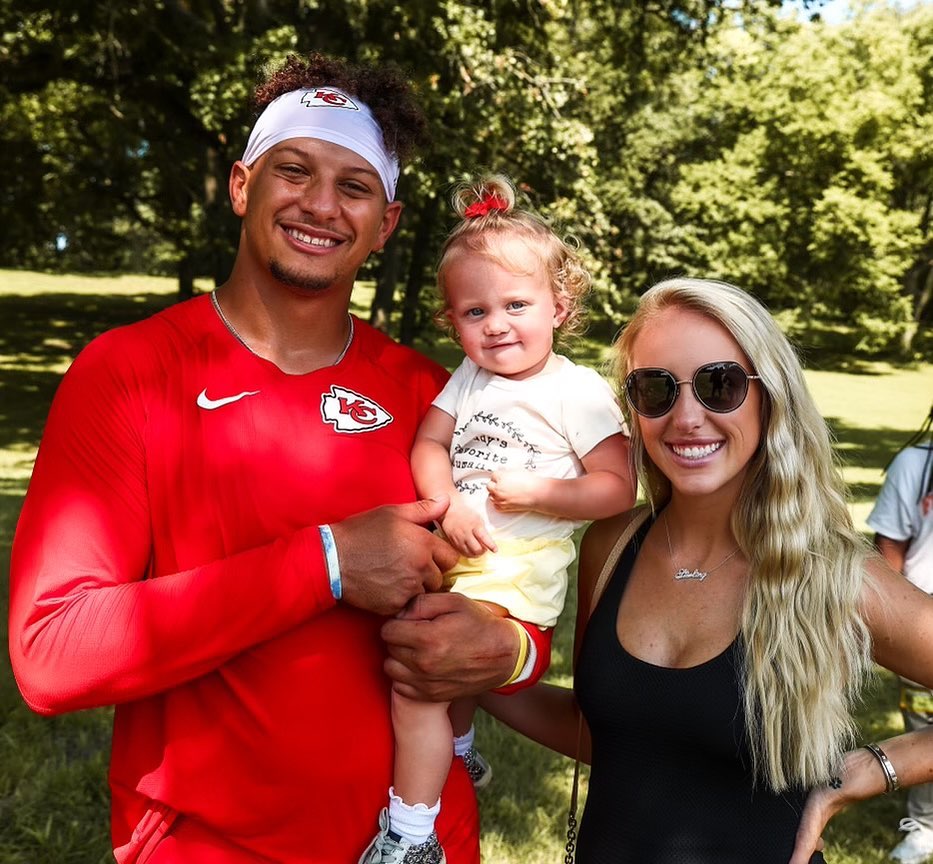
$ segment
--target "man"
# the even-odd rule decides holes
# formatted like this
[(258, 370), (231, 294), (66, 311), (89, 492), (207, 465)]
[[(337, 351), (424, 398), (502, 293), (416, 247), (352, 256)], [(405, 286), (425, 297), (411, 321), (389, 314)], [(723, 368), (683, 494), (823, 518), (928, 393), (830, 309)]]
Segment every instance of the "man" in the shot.
[[(877, 501), (867, 521), (876, 532), (874, 542), (890, 565), (927, 593), (933, 593), (933, 441), (929, 437), (933, 416), (932, 408), (921, 428), (891, 461)], [(903, 864), (919, 864), (933, 858), (933, 783), (912, 786), (907, 793), (907, 817), (900, 820), (900, 829), (907, 834), (890, 853), (890, 858)], [(906, 729), (912, 730), (925, 728), (933, 724), (933, 693), (906, 679), (901, 680), (901, 707)]]
[[(260, 117), (230, 177), (231, 204), (243, 223), (231, 279), (216, 291), (97, 338), (76, 360), (55, 397), (15, 539), (11, 572), (10, 651), (16, 679), (29, 706), (46, 714), (116, 703), (110, 775), (113, 843), (118, 862), (241, 864), (249, 862), (353, 862), (368, 842), (391, 775), (392, 744), (382, 623), (423, 592), (435, 590), (457, 554), (422, 526), (442, 516), (447, 501), (416, 502), (407, 460), (416, 427), (447, 373), (347, 314), (357, 269), (394, 231), (403, 205), (393, 200), (400, 162), (420, 136), (424, 122), (404, 80), (391, 70), (356, 67), (315, 55), (291, 60), (256, 91)], [(478, 692), (513, 678), (522, 638), (508, 621), (470, 611), (456, 599), (437, 594), (392, 623), (392, 673), (409, 687), (438, 694)], [(461, 767), (444, 788), (446, 821), (438, 827), (452, 864), (478, 861), (478, 824), (472, 786)], [(535, 677), (530, 664), (518, 679)]]

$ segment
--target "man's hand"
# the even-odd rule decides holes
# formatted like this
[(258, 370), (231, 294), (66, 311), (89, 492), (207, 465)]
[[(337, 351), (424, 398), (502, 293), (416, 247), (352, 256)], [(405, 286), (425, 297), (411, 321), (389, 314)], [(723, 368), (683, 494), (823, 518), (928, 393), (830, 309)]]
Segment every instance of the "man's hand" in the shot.
[(434, 500), (424, 500), (408, 504), (379, 507), (331, 525), (337, 549), (342, 581), (342, 600), (350, 605), (383, 615), (395, 615), (416, 595), (437, 590), (441, 585), (443, 572), (453, 566), (458, 556), (456, 550), (423, 526), (442, 518), (448, 506), (447, 497)]
[(474, 695), (500, 686), (513, 672), (518, 655), (519, 638), (513, 625), (483, 605), (456, 593), (420, 594), (401, 615), (385, 623), (381, 635), (387, 644), (389, 656), (385, 664), (385, 671), (394, 681), (396, 690), (405, 696), (423, 701), (449, 701), (462, 696)]

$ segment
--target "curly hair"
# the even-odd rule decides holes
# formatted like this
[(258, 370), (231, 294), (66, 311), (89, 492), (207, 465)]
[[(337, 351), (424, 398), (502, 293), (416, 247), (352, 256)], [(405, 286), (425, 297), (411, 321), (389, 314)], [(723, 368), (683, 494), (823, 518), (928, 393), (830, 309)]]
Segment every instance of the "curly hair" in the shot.
[[(443, 243), (437, 269), (437, 284), (443, 306), (435, 315), (435, 320), (455, 336), (445, 314), (448, 308), (445, 279), (446, 268), (455, 254), (463, 249), (488, 257), (511, 272), (521, 272), (516, 263), (506, 259), (504, 249), (498, 240), (507, 235), (517, 236), (541, 261), (555, 296), (565, 303), (567, 315), (555, 335), (558, 342), (563, 343), (584, 330), (586, 312), (584, 301), (591, 287), (591, 277), (575, 248), (575, 242), (572, 238), (562, 239), (544, 218), (530, 209), (516, 207), (516, 188), (504, 174), (492, 174), (458, 185), (452, 196), (452, 207), (461, 220)], [(484, 214), (466, 216), (469, 207), (490, 199), (498, 199), (500, 206), (491, 208)]]
[[(829, 431), (810, 395), (795, 351), (762, 304), (736, 286), (711, 280), (673, 279), (655, 285), (640, 298), (639, 307), (615, 344), (617, 382), (622, 382), (631, 370), (632, 349), (646, 323), (670, 307), (690, 310), (717, 322), (733, 337), (752, 364), (762, 387), (762, 440), (750, 463), (732, 515), (732, 531), (749, 564), (749, 582), (742, 611), (740, 632), (744, 653), (744, 696), (748, 739), (756, 777), (778, 792), (795, 785), (806, 788), (826, 783), (840, 768), (843, 750), (854, 740), (853, 708), (872, 671), (871, 639), (859, 607), (863, 587), (871, 587), (863, 567), (870, 548), (854, 527), (846, 503), (844, 482), (836, 466)], [(629, 409), (633, 459), (644, 491), (654, 509), (670, 499), (671, 483), (647, 455), (637, 416)]]
[(324, 85), (337, 88), (366, 103), (382, 130), (386, 148), (403, 163), (413, 156), (416, 150), (425, 144), (427, 136), (427, 122), (410, 83), (399, 68), (390, 64), (384, 65), (354, 64), (318, 53), (312, 53), (306, 56), (289, 55), (280, 67), (268, 70), (253, 92), (252, 104), (256, 117), (274, 100), (285, 93)]

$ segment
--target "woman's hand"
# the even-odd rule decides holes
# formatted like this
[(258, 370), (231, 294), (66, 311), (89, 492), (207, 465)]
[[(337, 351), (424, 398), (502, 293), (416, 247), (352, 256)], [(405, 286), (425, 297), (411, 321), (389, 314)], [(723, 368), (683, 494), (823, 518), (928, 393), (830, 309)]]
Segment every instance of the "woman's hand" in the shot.
[(844, 807), (846, 802), (840, 800), (840, 796), (837, 790), (829, 786), (811, 790), (806, 801), (796, 835), (794, 851), (789, 864), (808, 864), (814, 852), (821, 851), (824, 847), (822, 832), (832, 817)]
[(808, 864), (813, 853), (823, 849), (824, 843), (821, 835), (826, 826), (833, 817), (851, 803), (873, 797), (886, 791), (884, 775), (875, 757), (863, 747), (845, 754), (841, 777), (824, 786), (812, 789), (806, 801), (797, 832), (794, 851), (788, 864)]

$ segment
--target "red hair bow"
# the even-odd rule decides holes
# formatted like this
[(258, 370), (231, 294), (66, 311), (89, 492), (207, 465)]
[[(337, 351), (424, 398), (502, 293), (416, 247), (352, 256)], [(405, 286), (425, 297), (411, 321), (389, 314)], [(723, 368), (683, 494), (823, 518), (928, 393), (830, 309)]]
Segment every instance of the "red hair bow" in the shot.
[(494, 193), (487, 193), (482, 199), (468, 206), (464, 212), (464, 217), (469, 219), (488, 215), (492, 211), (506, 211), (510, 208), (508, 202)]

